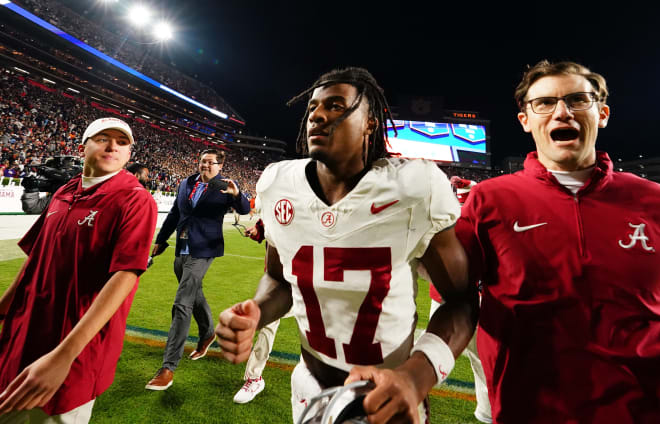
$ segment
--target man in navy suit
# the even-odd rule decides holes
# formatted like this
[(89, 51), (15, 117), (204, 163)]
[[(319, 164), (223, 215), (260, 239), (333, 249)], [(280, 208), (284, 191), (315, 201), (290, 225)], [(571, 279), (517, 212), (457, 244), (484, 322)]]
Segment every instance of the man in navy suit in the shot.
[(174, 372), (183, 355), (185, 342), (193, 316), (199, 326), (199, 340), (196, 350), (190, 355), (190, 359), (197, 360), (205, 356), (208, 348), (215, 339), (212, 312), (203, 294), (202, 281), (204, 276), (215, 257), (223, 256), (224, 252), (223, 227), (224, 215), (232, 207), (241, 214), (247, 214), (250, 210), (249, 201), (232, 180), (223, 178), (219, 173), (223, 166), (225, 155), (224, 151), (210, 149), (202, 152), (197, 173), (182, 181), (178, 189), (177, 198), (158, 235), (151, 256), (157, 256), (166, 249), (168, 239), (175, 229), (177, 233), (174, 269), (179, 285), (172, 309), (172, 321), (165, 350), (162, 367), (145, 387), (151, 390), (165, 390), (172, 385)]

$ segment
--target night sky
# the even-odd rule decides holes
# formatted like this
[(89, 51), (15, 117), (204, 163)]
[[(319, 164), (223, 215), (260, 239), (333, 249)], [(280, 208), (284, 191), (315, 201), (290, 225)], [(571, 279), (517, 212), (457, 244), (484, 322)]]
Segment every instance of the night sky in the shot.
[[(384, 89), (392, 106), (407, 96), (429, 96), (442, 98), (447, 109), (472, 110), (491, 122), (491, 146), (495, 166), (507, 155), (523, 155), (534, 147), (531, 137), (523, 132), (517, 120), (513, 92), (526, 65), (544, 59), (577, 61), (604, 75), (610, 90), (609, 104), (612, 112), (608, 127), (599, 133), (598, 148), (609, 152), (613, 158), (633, 159), (639, 156), (660, 156), (660, 140), (656, 133), (660, 96), (660, 24), (654, 21), (657, 11), (620, 3), (609, 9), (602, 3), (590, 2), (591, 8), (579, 6), (579, 2), (529, 2), (523, 7), (484, 5), (474, 2), (432, 2), (400, 2), (397, 7), (384, 7), (385, 2), (344, 2), (202, 1), (195, 0), (182, 2), (169, 0), (157, 2), (177, 24), (177, 37), (162, 53), (163, 59), (210, 85), (245, 118), (251, 132), (293, 143), (304, 106), (287, 108), (286, 101), (306, 88), (321, 74), (336, 67), (361, 66), (369, 69)], [(87, 0), (62, 0), (79, 11), (88, 8), (90, 18), (98, 19), (100, 8)], [(128, 3), (121, 1), (113, 7), (120, 9)]]

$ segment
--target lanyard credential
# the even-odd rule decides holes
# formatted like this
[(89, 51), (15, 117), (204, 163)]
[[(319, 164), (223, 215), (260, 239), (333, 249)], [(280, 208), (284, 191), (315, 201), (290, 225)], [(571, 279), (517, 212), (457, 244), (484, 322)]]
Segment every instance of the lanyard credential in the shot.
[[(200, 183), (200, 180), (197, 180), (197, 181), (194, 186), (194, 187), (189, 196), (189, 200), (192, 204), (196, 190), (197, 190)], [(208, 184), (206, 184), (201, 194), (204, 194), (208, 187)]]

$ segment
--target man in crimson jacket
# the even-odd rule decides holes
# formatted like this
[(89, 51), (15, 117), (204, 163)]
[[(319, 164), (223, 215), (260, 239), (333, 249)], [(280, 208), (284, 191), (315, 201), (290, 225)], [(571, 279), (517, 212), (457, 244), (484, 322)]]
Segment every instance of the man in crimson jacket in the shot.
[(87, 422), (91, 415), (94, 400), (111, 385), (122, 348), (127, 316), (138, 284), (138, 276), (146, 269), (149, 250), (156, 224), (157, 210), (155, 201), (133, 175), (122, 169), (129, 160), (134, 139), (129, 125), (117, 118), (102, 118), (91, 123), (84, 133), (83, 142), (79, 149), (84, 159), (83, 173), (57, 190), (47, 208), (18, 244), (28, 256), (13, 283), (0, 299), (0, 321), (4, 320), (0, 345), (0, 422)]
[(610, 116), (605, 78), (574, 62), (550, 63), (544, 60), (528, 70), (516, 90), (520, 123), (535, 141), (536, 151), (528, 154), (523, 171), (480, 182), (471, 191), (455, 229), (469, 256), (472, 281), (482, 280), (483, 288), (477, 343), (486, 376), (494, 423), (660, 423), (660, 185), (627, 173), (614, 172), (609, 156), (595, 149), (598, 130), (605, 127)]

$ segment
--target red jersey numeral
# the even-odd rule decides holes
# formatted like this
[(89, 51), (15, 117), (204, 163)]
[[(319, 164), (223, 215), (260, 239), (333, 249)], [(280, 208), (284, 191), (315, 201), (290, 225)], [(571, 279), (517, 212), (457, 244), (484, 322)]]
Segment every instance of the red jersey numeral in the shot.
[[(380, 314), (382, 310), (382, 303), (390, 289), (391, 271), (391, 250), (388, 246), (378, 248), (324, 248), (324, 281), (344, 282), (344, 270), (371, 270), (371, 279), (369, 289), (360, 307), (349, 344), (342, 345), (347, 363), (362, 365), (380, 364), (384, 361), (380, 343), (373, 343)], [(327, 356), (336, 359), (335, 339), (327, 337), (318, 299), (313, 286), (313, 246), (302, 246), (292, 260), (292, 272), (298, 279), (298, 284), (306, 309), (310, 330), (305, 333), (311, 347)]]
[(305, 304), (310, 330), (305, 332), (307, 339), (311, 347), (320, 352), (332, 358), (336, 358), (336, 352), (334, 340), (326, 336), (318, 298), (313, 288), (313, 246), (302, 246), (298, 251), (292, 261), (292, 274), (297, 277), (298, 285), (302, 295)]

